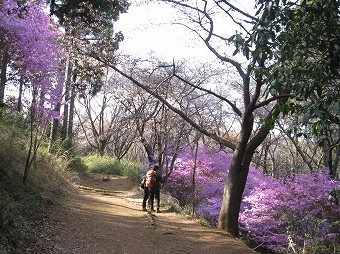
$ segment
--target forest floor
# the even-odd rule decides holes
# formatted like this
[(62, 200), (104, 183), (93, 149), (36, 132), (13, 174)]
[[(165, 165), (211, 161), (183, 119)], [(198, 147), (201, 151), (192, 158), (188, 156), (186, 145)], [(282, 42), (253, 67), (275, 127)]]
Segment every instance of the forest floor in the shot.
[[(182, 215), (169, 211), (162, 205), (160, 213), (149, 213), (141, 210), (142, 196), (142, 191), (137, 188), (134, 183), (124, 177), (116, 176), (111, 176), (109, 180), (104, 179), (102, 175), (94, 174), (76, 184), (77, 189), (67, 194), (40, 226), (37, 237), (37, 243), (31, 248), (26, 250), (26, 253), (77, 254), (85, 254), (89, 253), (100, 254), (136, 254), (143, 253), (154, 254), (162, 253), (223, 254), (255, 254), (256, 252), (249, 248), (240, 240), (232, 237), (224, 232), (201, 225), (197, 220), (187, 219)], [(161, 199), (161, 203), (166, 201)]]

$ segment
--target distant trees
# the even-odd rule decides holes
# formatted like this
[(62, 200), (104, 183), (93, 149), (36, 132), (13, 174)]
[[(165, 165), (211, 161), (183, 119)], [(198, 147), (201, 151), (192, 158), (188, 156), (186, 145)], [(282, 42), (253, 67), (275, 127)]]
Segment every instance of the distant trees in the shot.
[(83, 131), (78, 131), (78, 139), (80, 142), (82, 134), (84, 135), (86, 142), (102, 156), (106, 153), (110, 153), (119, 160), (123, 158), (135, 141), (136, 137), (136, 129), (133, 123), (134, 119), (133, 118), (126, 108), (122, 100), (126, 95), (122, 93), (119, 82), (114, 76), (110, 76), (108, 72), (105, 83), (100, 91), (94, 96), (86, 92), (80, 94), (78, 102), (81, 107), (76, 112), (80, 126)]
[[(322, 148), (315, 141), (313, 137), (307, 137), (299, 136), (289, 132), (289, 128), (292, 128), (288, 124), (289, 119), (286, 118), (285, 121), (278, 121), (274, 130), (267, 137), (254, 155), (253, 161), (257, 168), (262, 169), (263, 174), (274, 176), (272, 177), (292, 176), (299, 173), (310, 173), (319, 171), (323, 169)], [(294, 125), (294, 122), (290, 123)]]
[[(112, 117), (110, 122), (106, 122), (107, 112), (108, 109), (110, 98), (108, 95), (104, 94), (99, 104), (98, 105), (94, 105), (90, 102), (94, 99), (88, 95), (81, 103), (85, 110), (85, 119), (82, 113), (76, 111), (78, 116), (78, 120), (82, 129), (86, 139), (89, 145), (97, 151), (102, 157), (105, 152), (107, 147), (111, 141), (112, 133), (112, 127), (114, 120), (118, 120)], [(84, 124), (86, 120), (88, 120), (88, 124)]]

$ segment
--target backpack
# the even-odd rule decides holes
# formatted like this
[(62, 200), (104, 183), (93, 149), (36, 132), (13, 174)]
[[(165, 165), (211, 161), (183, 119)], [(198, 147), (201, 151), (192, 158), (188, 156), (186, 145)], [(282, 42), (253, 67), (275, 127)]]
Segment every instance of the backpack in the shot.
[(145, 187), (150, 188), (152, 188), (156, 179), (155, 171), (153, 170), (149, 170), (148, 172), (147, 170), (145, 182)]

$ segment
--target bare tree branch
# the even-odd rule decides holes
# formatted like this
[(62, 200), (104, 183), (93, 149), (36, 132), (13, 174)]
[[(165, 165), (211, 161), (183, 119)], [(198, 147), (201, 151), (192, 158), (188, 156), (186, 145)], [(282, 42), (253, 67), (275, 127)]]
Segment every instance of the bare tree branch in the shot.
[(167, 106), (167, 107), (180, 116), (186, 121), (193, 127), (207, 136), (213, 139), (217, 142), (233, 150), (236, 148), (236, 145), (233, 143), (220, 137), (215, 133), (210, 132), (207, 130), (203, 128), (198, 124), (195, 122), (182, 111), (175, 107), (170, 104), (169, 102), (156, 92), (156, 90), (144, 85), (140, 82), (132, 77), (133, 76), (128, 75), (114, 65), (105, 61), (96, 55), (91, 55), (93, 58), (105, 64), (117, 72), (124, 77), (128, 79), (138, 86), (139, 87), (143, 89), (147, 92), (152, 95)]

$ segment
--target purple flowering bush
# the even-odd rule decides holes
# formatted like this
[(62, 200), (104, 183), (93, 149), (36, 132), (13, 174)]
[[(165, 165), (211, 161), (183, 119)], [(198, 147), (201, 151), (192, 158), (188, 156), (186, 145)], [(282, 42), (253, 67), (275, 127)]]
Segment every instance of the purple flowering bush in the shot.
[[(221, 185), (225, 176), (225, 159), (229, 156), (231, 161), (231, 156), (222, 152), (217, 153), (207, 147), (204, 147), (198, 151), (197, 158), (196, 173), (195, 177), (196, 181), (196, 186), (195, 197), (192, 196), (192, 181), (194, 164), (192, 151), (189, 149), (185, 149), (178, 158), (172, 174), (168, 180), (168, 186), (172, 193), (179, 201), (181, 205), (184, 205), (193, 198), (197, 199), (200, 203), (205, 201), (208, 197), (213, 197), (217, 194), (222, 193), (223, 189)], [(217, 157), (221, 159), (216, 160)]]
[(40, 94), (41, 101), (34, 106), (40, 114), (41, 119), (46, 118), (48, 119), (60, 117), (58, 112), (54, 111), (55, 106), (62, 102), (63, 81), (62, 68), (62, 61), (66, 58), (66, 53), (61, 49), (60, 39), (62, 39), (63, 35), (54, 24), (52, 19), (46, 12), (46, 3), (40, 0), (34, 1), (25, 1), (20, 4), (14, 0), (2, 0), (0, 3), (0, 39), (10, 57), (11, 64), (20, 74), (25, 80), (27, 87), (33, 87), (34, 93)]
[[(324, 173), (304, 174), (279, 179), (275, 179), (262, 173), (254, 167), (250, 167), (248, 179), (245, 190), (239, 219), (241, 232), (249, 237), (257, 244), (276, 252), (286, 253), (291, 249), (297, 252), (314, 253), (331, 253), (338, 251), (340, 239), (340, 206), (328, 198), (332, 190), (340, 188), (339, 182), (331, 179)], [(192, 189), (193, 165), (193, 153), (189, 148), (184, 150), (179, 156), (172, 174), (169, 178), (167, 185), (172, 195), (178, 199), (181, 205), (191, 204), (195, 199), (197, 215), (206, 219), (214, 226), (216, 226), (222, 200), (224, 179), (227, 175), (232, 158), (232, 154), (221, 151), (215, 151), (208, 147), (203, 147), (198, 150), (196, 165), (196, 187), (194, 197)]]
[(273, 250), (280, 251), (287, 249), (288, 247), (297, 249), (302, 248), (312, 253), (312, 249), (314, 250), (318, 249), (318, 253), (325, 253), (319, 248), (323, 248), (325, 251), (334, 249), (336, 244), (340, 242), (340, 226), (339, 222), (340, 216), (340, 208), (338, 204), (332, 202), (328, 199), (330, 194), (333, 189), (339, 189), (340, 186), (338, 181), (331, 180), (326, 174), (318, 173), (312, 174), (300, 174), (295, 176), (277, 180), (259, 182), (259, 186), (250, 191), (249, 195), (245, 196), (240, 219), (242, 230), (246, 231), (251, 238), (256, 240), (256, 242), (262, 243), (268, 248)]

